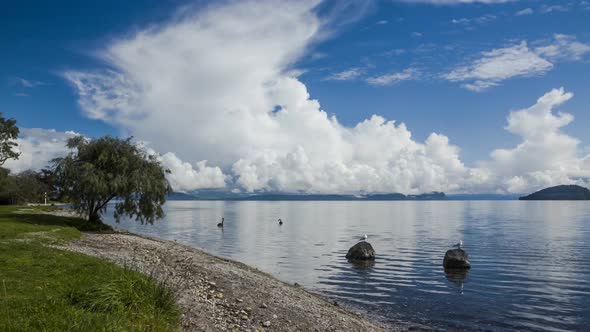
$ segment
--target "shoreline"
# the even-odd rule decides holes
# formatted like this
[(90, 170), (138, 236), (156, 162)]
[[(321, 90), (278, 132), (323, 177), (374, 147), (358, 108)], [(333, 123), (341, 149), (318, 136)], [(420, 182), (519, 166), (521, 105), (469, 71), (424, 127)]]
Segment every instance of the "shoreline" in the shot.
[(175, 292), (177, 303), (182, 313), (182, 330), (187, 331), (398, 331), (402, 330), (372, 320), (333, 303), (323, 296), (309, 291), (300, 286), (287, 284), (272, 275), (240, 262), (216, 256), (199, 249), (173, 241), (165, 240), (127, 232), (116, 231), (109, 233), (84, 233), (81, 239), (66, 244), (58, 248), (90, 255), (144, 273), (169, 287)]

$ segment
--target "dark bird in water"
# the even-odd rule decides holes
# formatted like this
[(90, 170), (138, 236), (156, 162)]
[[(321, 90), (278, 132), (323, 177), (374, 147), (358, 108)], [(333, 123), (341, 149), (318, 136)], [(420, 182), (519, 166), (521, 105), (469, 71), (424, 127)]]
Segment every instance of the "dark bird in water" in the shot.
[(280, 219), (278, 219), (279, 225), (283, 225), (283, 221)]
[(221, 227), (221, 229), (224, 225), (224, 218), (221, 218), (221, 222), (217, 224), (217, 227)]

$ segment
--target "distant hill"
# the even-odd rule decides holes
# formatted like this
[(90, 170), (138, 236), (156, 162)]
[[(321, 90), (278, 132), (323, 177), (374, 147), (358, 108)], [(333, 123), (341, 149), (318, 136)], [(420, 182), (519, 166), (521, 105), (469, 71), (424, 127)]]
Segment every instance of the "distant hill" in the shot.
[(502, 201), (509, 200), (517, 200), (520, 196), (517, 194), (451, 194), (447, 196), (448, 200), (467, 201), (491, 201), (504, 200)]
[(166, 196), (166, 199), (169, 200), (173, 201), (176, 200), (196, 200), (198, 199), (194, 196), (189, 194), (178, 192), (174, 192)]
[(520, 197), (519, 200), (590, 200), (590, 190), (584, 187), (576, 185), (560, 185), (554, 187), (546, 188), (524, 197)]
[(405, 195), (400, 193), (378, 194), (354, 195), (322, 194), (301, 194), (279, 193), (257, 194), (249, 194), (237, 193), (235, 194), (228, 192), (223, 193), (211, 191), (213, 192), (201, 192), (189, 194), (177, 192), (170, 194), (167, 199), (170, 200), (223, 200), (246, 201), (394, 201), (417, 200), (447, 200), (446, 195), (442, 192), (437, 192), (414, 195)]
[(445, 200), (446, 198), (445, 194), (441, 192), (415, 195), (405, 195), (400, 193), (380, 194), (354, 195), (322, 194), (268, 194), (254, 195), (236, 198), (236, 200), (272, 201), (393, 201), (416, 200)]

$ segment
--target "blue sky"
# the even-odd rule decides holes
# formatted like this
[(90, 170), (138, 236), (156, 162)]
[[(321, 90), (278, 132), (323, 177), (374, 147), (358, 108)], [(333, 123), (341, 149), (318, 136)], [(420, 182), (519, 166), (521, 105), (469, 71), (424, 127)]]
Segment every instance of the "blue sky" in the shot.
[[(301, 71), (297, 78), (306, 88), (312, 99), (317, 99), (326, 113), (335, 115), (342, 126), (351, 128), (374, 114), (405, 124), (417, 142), (424, 142), (432, 132), (445, 135), (460, 151), (460, 160), (468, 167), (476, 167), (496, 149), (512, 149), (523, 139), (506, 130), (508, 112), (530, 107), (541, 96), (553, 89), (562, 87), (575, 95), (561, 108), (576, 118), (560, 131), (579, 140), (577, 155), (588, 153), (590, 114), (590, 1), (543, 1), (531, 0), (433, 4), (438, 1), (389, 1), (325, 2), (313, 8), (313, 14), (321, 21), (317, 32), (298, 49), (293, 62), (280, 69)], [(2, 45), (0, 110), (7, 116), (16, 118), (21, 127), (53, 129), (59, 132), (71, 130), (89, 136), (133, 134), (151, 142), (155, 137), (142, 137), (141, 131), (128, 126), (121, 120), (89, 116), (89, 110), (79, 105), (81, 89), (63, 75), (69, 72), (93, 72), (110, 69), (123, 70), (120, 65), (97, 55), (121, 40), (128, 40), (149, 28), (171, 25), (181, 17), (195, 15), (211, 6), (208, 2), (150, 1), (109, 1), (93, 2), (67, 1), (39, 2), (34, 5), (14, 2), (1, 4), (0, 17), (5, 28), (0, 31)], [(212, 157), (199, 155), (204, 148), (196, 148), (194, 155), (162, 150), (165, 145), (156, 143), (154, 147), (159, 153), (174, 152), (191, 163)], [(234, 160), (226, 160), (217, 161), (224, 175), (231, 171)]]

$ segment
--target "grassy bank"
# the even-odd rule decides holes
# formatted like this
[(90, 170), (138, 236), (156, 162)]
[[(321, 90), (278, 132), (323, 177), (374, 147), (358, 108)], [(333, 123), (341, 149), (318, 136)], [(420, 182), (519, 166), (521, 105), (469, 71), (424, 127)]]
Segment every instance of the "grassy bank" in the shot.
[(54, 249), (47, 246), (77, 239), (81, 236), (80, 230), (93, 230), (93, 226), (79, 219), (39, 214), (39, 208), (0, 207), (0, 331), (173, 331), (179, 329), (179, 313), (172, 293), (146, 276), (85, 255)]

